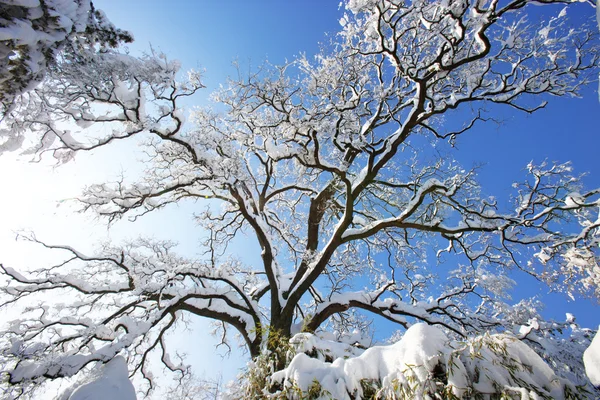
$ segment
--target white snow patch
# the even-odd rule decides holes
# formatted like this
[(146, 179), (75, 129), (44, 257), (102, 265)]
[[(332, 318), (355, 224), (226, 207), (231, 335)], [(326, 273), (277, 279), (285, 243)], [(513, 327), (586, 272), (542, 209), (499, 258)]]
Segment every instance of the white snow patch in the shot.
[(134, 387), (129, 379), (127, 365), (125, 359), (118, 355), (102, 367), (97, 378), (88, 383), (81, 386), (72, 393), (68, 400), (135, 400), (137, 399)]
[(397, 394), (409, 395), (414, 399), (427, 399), (432, 398), (427, 394), (440, 390), (439, 385), (444, 385), (455, 396), (460, 398), (471, 392), (483, 394), (502, 393), (516, 394), (523, 399), (536, 399), (542, 397), (564, 399), (564, 387), (570, 384), (556, 375), (552, 370), (531, 348), (514, 336), (505, 334), (482, 335), (464, 342), (452, 341), (437, 327), (420, 323), (409, 328), (399, 342), (389, 346), (376, 346), (355, 357), (340, 357), (329, 363), (302, 353), (296, 354), (287, 368), (272, 375), (272, 383), (276, 382), (293, 391), (298, 389), (305, 393), (317, 387), (322, 393), (339, 400), (362, 398), (365, 385), (376, 384), (375, 389), (381, 398), (396, 398)]
[(583, 355), (583, 359), (586, 373), (588, 377), (594, 386), (600, 387), (600, 332), (600, 326), (599, 330), (596, 334), (590, 345), (586, 350)]
[(330, 364), (310, 357), (303, 353), (297, 354), (287, 368), (274, 374), (273, 381), (295, 382), (303, 391), (307, 391), (315, 380), (336, 399), (350, 399), (349, 393), (357, 393), (360, 397), (362, 390), (360, 381), (364, 379), (381, 381), (385, 384), (391, 384), (392, 380), (405, 378), (405, 375), (415, 375), (418, 380), (426, 380), (430, 370), (438, 364), (440, 356), (444, 353), (447, 339), (444, 333), (437, 328), (424, 324), (416, 324), (407, 330), (401, 341), (391, 346), (375, 346), (367, 350), (358, 357), (346, 359), (340, 357)]

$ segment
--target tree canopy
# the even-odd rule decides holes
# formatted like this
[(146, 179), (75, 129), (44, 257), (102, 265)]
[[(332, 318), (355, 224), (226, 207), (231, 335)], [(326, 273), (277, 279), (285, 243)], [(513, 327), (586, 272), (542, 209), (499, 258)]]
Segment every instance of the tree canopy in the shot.
[[(0, 115), (4, 116), (12, 107), (16, 97), (32, 89), (43, 81), (49, 68), (53, 69), (57, 58), (63, 58), (62, 62), (86, 63), (86, 52), (117, 47), (120, 42), (130, 42), (134, 39), (130, 33), (116, 28), (110, 22), (102, 11), (94, 8), (92, 1), (86, 0), (69, 0), (65, 1), (55, 0), (8, 0), (0, 2)], [(22, 137), (8, 135), (4, 132), (0, 132), (0, 136), (5, 140), (0, 146), (0, 152), (17, 148), (21, 145)]]
[[(540, 395), (568, 395), (586, 385), (581, 359), (572, 356), (590, 342), (592, 332), (573, 329), (571, 338), (563, 335), (572, 323), (541, 322), (533, 300), (510, 304), (507, 295), (519, 273), (530, 275), (571, 295), (599, 298), (600, 269), (598, 265), (600, 189), (584, 189), (568, 164), (528, 164), (526, 177), (514, 185), (513, 203), (508, 207), (480, 189), (476, 169), (465, 169), (444, 151), (492, 119), (498, 105), (529, 114), (544, 108), (550, 96), (573, 96), (595, 79), (600, 55), (596, 30), (586, 26), (572, 27), (564, 7), (532, 24), (526, 17), (533, 4), (558, 3), (553, 1), (352, 0), (347, 3), (341, 31), (316, 57), (301, 56), (283, 65), (266, 65), (229, 83), (213, 95), (222, 109), (200, 108), (187, 117), (180, 102), (204, 87), (199, 72), (180, 73), (178, 64), (157, 53), (138, 58), (111, 50), (87, 52), (83, 63), (59, 57), (43, 83), (19, 95), (2, 123), (4, 131), (37, 137), (29, 153), (50, 153), (61, 162), (117, 141), (140, 137), (149, 161), (142, 178), (136, 181), (103, 182), (89, 185), (78, 199), (83, 209), (112, 222), (126, 216), (134, 219), (180, 201), (194, 200), (201, 206), (194, 218), (206, 233), (203, 256), (191, 258), (178, 255), (172, 242), (140, 238), (125, 243), (102, 245), (95, 254), (85, 254), (67, 245), (45, 242), (30, 234), (24, 238), (67, 255), (62, 263), (24, 272), (2, 264), (2, 307), (24, 306), (22, 315), (0, 334), (7, 394), (20, 395), (43, 381), (72, 376), (93, 363), (106, 363), (119, 355), (126, 357), (132, 374), (142, 378), (145, 391), (156, 385), (150, 366), (151, 354), (157, 354), (166, 368), (185, 375), (187, 368), (171, 358), (165, 336), (186, 313), (208, 318), (237, 331), (254, 361), (264, 360), (275, 379), (260, 378), (275, 385), (265, 390), (284, 391), (294, 383), (290, 368), (299, 365), (303, 352), (283, 344), (333, 331), (333, 342), (348, 344), (342, 352), (331, 351), (325, 362), (361, 351), (371, 343), (354, 333), (370, 315), (378, 315), (414, 332), (420, 329), (443, 342), (472, 341), (502, 354), (509, 348), (524, 356), (501, 365), (532, 360), (525, 342), (554, 368), (561, 381), (558, 389), (524, 382), (520, 374), (511, 383), (515, 388), (476, 385), (478, 372), (465, 367), (464, 391), (447, 393), (518, 393), (524, 389)], [(232, 243), (242, 233), (255, 238), (261, 263), (249, 264)], [(444, 360), (477, 358), (475, 351), (454, 347)], [(447, 366), (438, 382), (448, 382)], [(433, 331), (418, 322), (443, 329)], [(438, 259), (439, 270), (428, 265)]]

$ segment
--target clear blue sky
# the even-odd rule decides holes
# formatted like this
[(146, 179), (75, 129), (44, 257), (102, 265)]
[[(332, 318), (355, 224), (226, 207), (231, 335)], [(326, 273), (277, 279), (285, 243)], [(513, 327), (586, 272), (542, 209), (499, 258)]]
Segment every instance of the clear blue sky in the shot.
[[(273, 63), (279, 63), (303, 51), (311, 54), (317, 51), (318, 43), (326, 41), (327, 33), (334, 34), (340, 27), (338, 21), (344, 10), (338, 9), (338, 1), (300, 0), (257, 0), (253, 1), (233, 0), (223, 1), (209, 0), (175, 0), (171, 1), (149, 0), (94, 0), (95, 7), (104, 10), (116, 27), (130, 30), (134, 34), (135, 42), (130, 48), (148, 50), (150, 44), (155, 48), (163, 51), (168, 56), (182, 61), (184, 67), (193, 68), (200, 66), (207, 70), (205, 82), (209, 92), (235, 72), (230, 65), (236, 58), (241, 64), (258, 66), (266, 59)], [(198, 96), (201, 100), (205, 93)]]
[[(224, 1), (177, 0), (169, 1), (145, 0), (95, 0), (96, 7), (105, 11), (115, 26), (133, 31), (136, 41), (131, 47), (132, 51), (148, 50), (150, 43), (155, 49), (165, 52), (170, 59), (181, 59), (184, 68), (206, 68), (205, 81), (209, 89), (198, 94), (194, 101), (202, 105), (211, 91), (235, 72), (230, 63), (237, 58), (244, 67), (258, 66), (266, 59), (276, 64), (301, 52), (317, 53), (319, 42), (324, 42), (340, 28), (338, 21), (343, 12), (338, 6), (338, 1), (259, 0), (249, 1), (236, 0)], [(577, 173), (590, 172), (585, 181), (588, 187), (600, 187), (600, 171), (598, 157), (600, 146), (600, 105), (596, 87), (587, 87), (582, 93), (583, 99), (553, 98), (546, 109), (530, 116), (506, 109), (502, 112), (503, 125), (483, 125), (458, 141), (456, 157), (466, 168), (482, 162), (487, 166), (479, 172), (485, 193), (497, 196), (507, 202), (512, 182), (525, 178), (524, 168), (529, 161), (572, 161)], [(562, 295), (544, 295), (543, 300), (548, 304), (545, 316), (563, 319), (565, 312), (573, 312), (584, 326), (597, 327), (600, 322), (600, 308), (588, 300), (571, 303)], [(595, 14), (594, 10), (585, 4), (569, 11), (569, 17)]]

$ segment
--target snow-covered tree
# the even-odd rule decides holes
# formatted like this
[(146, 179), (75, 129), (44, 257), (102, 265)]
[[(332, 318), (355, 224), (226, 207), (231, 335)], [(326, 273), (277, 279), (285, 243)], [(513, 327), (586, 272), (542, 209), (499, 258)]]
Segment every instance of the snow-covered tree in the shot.
[(68, 57), (82, 62), (84, 53), (95, 46), (108, 47), (116, 47), (119, 43), (132, 41), (131, 34), (116, 28), (110, 23), (103, 12), (94, 8), (91, 0), (2, 0), (0, 4), (0, 117), (11, 108), (15, 97), (38, 85), (46, 76), (48, 69), (52, 69), (57, 57)]
[[(482, 193), (473, 170), (466, 170), (443, 152), (491, 118), (484, 105), (505, 106), (529, 114), (544, 107), (549, 96), (573, 96), (596, 76), (600, 56), (595, 28), (570, 26), (565, 4), (535, 25), (525, 19), (531, 3), (555, 3), (551, 1), (349, 0), (338, 37), (314, 58), (302, 56), (282, 66), (267, 66), (233, 81), (213, 96), (224, 110), (196, 109), (187, 123), (180, 101), (203, 87), (198, 73), (191, 71), (185, 79), (177, 79), (179, 66), (158, 54), (137, 58), (109, 51), (88, 63), (57, 63), (62, 79), (52, 79), (21, 96), (2, 127), (39, 137), (30, 151), (40, 154), (50, 152), (61, 161), (116, 141), (140, 136), (150, 161), (143, 177), (135, 182), (98, 183), (88, 187), (78, 200), (84, 209), (112, 221), (125, 217), (135, 218), (187, 199), (207, 204), (194, 217), (206, 233), (205, 256), (193, 259), (177, 255), (174, 243), (142, 238), (123, 244), (105, 244), (94, 254), (85, 254), (69, 246), (47, 243), (30, 234), (26, 239), (67, 254), (64, 262), (33, 271), (20, 271), (3, 264), (2, 307), (27, 306), (0, 336), (6, 384), (15, 395), (45, 380), (71, 376), (93, 363), (105, 363), (120, 355), (126, 357), (132, 374), (144, 379), (149, 390), (156, 384), (150, 369), (151, 354), (156, 353), (166, 368), (183, 375), (188, 369), (170, 358), (165, 336), (186, 314), (204, 317), (237, 331), (257, 366), (249, 376), (274, 391), (314, 390), (298, 382), (304, 351), (323, 361), (323, 378), (330, 363), (344, 354), (357, 358), (370, 341), (356, 332), (370, 315), (378, 315), (433, 341), (415, 360), (431, 361), (430, 352), (445, 348), (438, 358), (445, 368), (426, 364), (425, 378), (397, 374), (391, 389), (399, 382), (419, 382), (423, 394), (451, 381), (456, 389), (442, 387), (444, 394), (533, 392), (546, 397), (576, 393), (581, 361), (562, 351), (564, 343), (582, 352), (593, 333), (576, 329), (571, 341), (560, 324), (542, 322), (532, 301), (509, 306), (506, 295), (514, 283), (506, 271), (531, 275), (571, 294), (599, 298), (600, 189), (584, 191), (568, 164), (527, 165), (529, 176), (514, 186), (514, 203), (509, 207)], [(242, 232), (255, 238), (261, 262), (251, 266), (232, 246)], [(497, 357), (508, 372), (484, 383), (478, 377)], [(294, 349), (302, 337), (312, 342), (329, 339), (324, 350)], [(544, 358), (551, 365), (569, 364), (554, 379), (550, 368), (535, 372)], [(369, 384), (384, 376), (357, 375)], [(461, 373), (452, 374), (448, 367), (457, 364)], [(440, 268), (429, 267), (437, 258)]]

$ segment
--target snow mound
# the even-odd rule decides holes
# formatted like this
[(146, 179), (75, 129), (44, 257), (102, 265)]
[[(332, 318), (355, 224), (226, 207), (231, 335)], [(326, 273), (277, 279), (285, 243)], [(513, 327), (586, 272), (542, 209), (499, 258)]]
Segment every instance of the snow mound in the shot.
[(592, 384), (596, 387), (600, 387), (600, 326), (599, 329), (595, 336), (590, 345), (586, 350), (583, 355), (583, 359), (586, 373)]
[(102, 367), (98, 377), (90, 382), (81, 386), (72, 393), (68, 400), (136, 400), (136, 395), (134, 387), (129, 379), (127, 365), (125, 359), (118, 355)]
[[(376, 346), (369, 349), (359, 356), (352, 358), (337, 358), (332, 364), (310, 357), (304, 353), (297, 354), (286, 369), (275, 373), (272, 378), (275, 382), (284, 382), (297, 385), (304, 392), (309, 391), (314, 382), (319, 382), (321, 388), (330, 393), (335, 399), (350, 399), (349, 394), (356, 394), (362, 397), (364, 392), (360, 381), (367, 380), (383, 381), (385, 385), (395, 379), (407, 380), (402, 372), (408, 364), (414, 366), (408, 375), (414, 374), (420, 379), (426, 379), (429, 369), (433, 369), (438, 364), (440, 354), (443, 354), (444, 345), (447, 340), (446, 335), (437, 328), (424, 324), (416, 324), (408, 330), (400, 341), (390, 346)], [(291, 341), (299, 341), (296, 337)], [(307, 337), (307, 333), (302, 336)]]
[(513, 336), (505, 334), (483, 335), (463, 342), (451, 341), (439, 328), (420, 323), (414, 325), (407, 330), (401, 340), (392, 345), (372, 347), (357, 357), (339, 358), (330, 363), (303, 353), (296, 354), (287, 368), (272, 374), (272, 384), (290, 398), (300, 398), (299, 393), (309, 393), (315, 398), (353, 399), (360, 398), (402, 398), (423, 399), (438, 395), (445, 397), (470, 397), (477, 394), (483, 395), (500, 394), (510, 398), (530, 399), (545, 398), (562, 399), (577, 390), (573, 385), (556, 375), (553, 371), (533, 350)]

